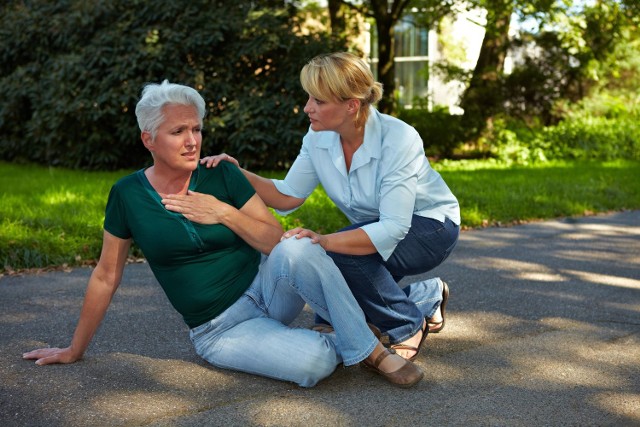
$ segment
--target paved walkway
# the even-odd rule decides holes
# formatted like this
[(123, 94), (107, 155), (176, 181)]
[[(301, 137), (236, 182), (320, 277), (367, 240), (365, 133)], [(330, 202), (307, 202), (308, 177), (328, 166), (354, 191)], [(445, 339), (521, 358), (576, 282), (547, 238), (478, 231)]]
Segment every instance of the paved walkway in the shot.
[[(23, 352), (41, 346), (67, 346), (76, 322), (90, 269), (0, 279), (0, 425), (5, 426), (314, 426), (441, 426), (640, 425), (640, 210), (599, 216), (556, 220), (506, 228), (492, 228), (464, 232), (455, 254), (435, 273), (447, 280), (452, 288), (446, 329), (441, 334), (431, 336), (417, 363), (428, 373), (422, 383), (409, 390), (395, 388), (374, 375), (357, 367), (341, 368), (313, 389), (303, 389), (291, 384), (212, 368), (195, 356), (188, 340), (186, 327), (167, 302), (145, 263), (128, 266), (120, 289), (105, 320), (83, 361), (72, 365), (39, 367), (20, 358)], [(310, 325), (313, 317), (307, 311), (298, 322), (303, 326)]]

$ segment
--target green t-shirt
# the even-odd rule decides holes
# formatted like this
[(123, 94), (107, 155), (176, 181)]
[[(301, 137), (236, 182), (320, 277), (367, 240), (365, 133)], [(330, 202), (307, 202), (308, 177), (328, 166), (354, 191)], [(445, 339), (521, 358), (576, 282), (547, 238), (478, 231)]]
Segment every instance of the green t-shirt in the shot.
[[(192, 328), (213, 319), (236, 301), (249, 286), (257, 273), (261, 255), (227, 227), (221, 224), (205, 225), (192, 222), (180, 214), (168, 211), (161, 202), (161, 198), (148, 181), (142, 169), (121, 179), (112, 187), (107, 204), (104, 225), (105, 230), (122, 239), (132, 238), (144, 254), (154, 274), (173, 306), (183, 317), (188, 326)], [(193, 173), (189, 187), (192, 191), (209, 194), (239, 209), (255, 194), (255, 190), (237, 167), (227, 162), (222, 162), (217, 167), (209, 169), (200, 165)]]

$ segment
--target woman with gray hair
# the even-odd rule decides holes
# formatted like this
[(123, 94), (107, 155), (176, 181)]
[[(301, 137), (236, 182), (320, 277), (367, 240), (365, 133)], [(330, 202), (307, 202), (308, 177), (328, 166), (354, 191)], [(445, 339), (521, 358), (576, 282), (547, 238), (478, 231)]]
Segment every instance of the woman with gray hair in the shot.
[[(391, 347), (408, 360), (415, 360), (428, 333), (439, 333), (445, 325), (445, 310), (449, 293), (448, 285), (438, 278), (420, 281), (401, 288), (397, 283), (405, 276), (426, 273), (441, 264), (454, 249), (459, 235), (460, 215), (458, 201), (440, 175), (431, 167), (425, 154), (422, 139), (414, 128), (395, 118), (378, 112), (373, 106), (382, 96), (382, 86), (374, 78), (367, 63), (354, 54), (338, 52), (314, 57), (300, 72), (300, 81), (309, 98), (303, 110), (309, 116), (310, 128), (303, 140), (301, 151), (283, 180), (270, 180), (247, 171), (243, 172), (266, 204), (281, 214), (288, 214), (300, 206), (320, 183), (328, 196), (350, 221), (351, 225), (337, 232), (323, 235), (310, 230), (298, 228), (287, 232), (284, 236), (308, 237), (325, 249), (338, 266), (368, 320), (389, 336)], [(226, 153), (202, 159), (208, 167), (215, 167), (224, 161), (239, 163)], [(317, 330), (327, 329), (332, 321), (319, 315)]]
[[(198, 354), (217, 367), (236, 370), (292, 382), (308, 388), (331, 374), (339, 364), (352, 365), (361, 363), (397, 386), (414, 386), (424, 375), (417, 366), (384, 348), (365, 318), (338, 269), (322, 248), (307, 239), (281, 239), (284, 230), (237, 167), (228, 163), (212, 170), (199, 165), (205, 102), (195, 89), (165, 82), (146, 86), (136, 109), (142, 141), (153, 157), (153, 165), (120, 179), (111, 189), (106, 207), (102, 254), (89, 280), (79, 321), (69, 347), (39, 349), (23, 354), (25, 359), (35, 359), (37, 364), (71, 363), (81, 359), (104, 316), (121, 280), (130, 245), (134, 241), (142, 250), (155, 276), (174, 308), (179, 312), (190, 329), (190, 337)], [(301, 311), (306, 303), (333, 323), (335, 331), (324, 333), (288, 326)]]

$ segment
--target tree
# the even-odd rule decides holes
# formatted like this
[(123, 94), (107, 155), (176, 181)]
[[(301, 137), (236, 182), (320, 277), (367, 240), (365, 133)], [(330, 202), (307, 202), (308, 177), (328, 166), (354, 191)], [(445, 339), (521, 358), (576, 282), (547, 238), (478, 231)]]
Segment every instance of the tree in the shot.
[(482, 43), (478, 60), (473, 72), (470, 82), (461, 100), (460, 104), (464, 111), (466, 127), (475, 133), (483, 128), (484, 120), (500, 110), (503, 102), (501, 95), (501, 85), (505, 59), (509, 48), (509, 29), (511, 18), (515, 5), (514, 0), (485, 0), (481, 1), (487, 12), (486, 18), (485, 33)]
[[(590, 3), (572, 1), (556, 2), (549, 0), (473, 0), (473, 6), (486, 10), (486, 20), (485, 33), (476, 67), (461, 100), (461, 106), (464, 110), (464, 124), (469, 132), (468, 137), (472, 138), (480, 133), (495, 114), (506, 111), (518, 113), (517, 109), (525, 109), (530, 115), (540, 114), (546, 123), (551, 119), (551, 111), (556, 100), (564, 98), (574, 102), (587, 95), (590, 87), (594, 83), (596, 64), (605, 61), (613, 52), (616, 44), (624, 38), (623, 32), (638, 21), (637, 15), (638, 3), (633, 0), (600, 0)], [(507, 54), (516, 43), (525, 60), (509, 77), (504, 74), (504, 63)], [(514, 40), (510, 33), (513, 15), (538, 23), (535, 31), (521, 30)]]
[[(363, 15), (374, 20), (377, 33), (377, 43), (379, 56), (377, 65), (378, 79), (384, 88), (384, 94), (378, 105), (379, 111), (390, 114), (396, 112), (395, 91), (396, 86), (395, 81), (395, 27), (413, 0), (368, 0), (360, 2), (351, 2), (344, 0), (329, 0), (329, 10), (339, 10), (340, 5), (345, 5)], [(334, 20), (338, 18), (331, 16)]]
[(197, 87), (208, 103), (204, 153), (231, 152), (249, 168), (286, 168), (298, 152), (300, 141), (309, 124), (301, 112), (304, 99), (298, 80), (300, 69), (308, 59), (332, 48), (325, 34), (301, 35), (296, 10), (275, 0), (262, 2), (258, 9), (253, 1), (175, 0), (156, 0), (153, 5), (141, 0), (58, 0), (32, 0), (27, 7), (23, 1), (13, 1), (0, 6), (0, 83), (3, 88), (3, 101), (0, 105), (0, 159), (12, 161), (29, 161), (72, 168), (107, 169), (138, 167), (150, 159), (140, 142), (134, 114), (135, 104), (144, 83), (168, 80)]

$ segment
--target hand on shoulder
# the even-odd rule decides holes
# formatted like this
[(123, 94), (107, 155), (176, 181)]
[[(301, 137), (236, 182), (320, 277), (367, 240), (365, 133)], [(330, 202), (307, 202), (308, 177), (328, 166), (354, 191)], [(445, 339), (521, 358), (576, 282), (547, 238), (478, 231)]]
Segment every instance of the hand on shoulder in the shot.
[(204, 165), (208, 168), (212, 168), (217, 166), (221, 161), (227, 161), (234, 164), (238, 167), (240, 167), (239, 163), (236, 159), (229, 155), (222, 152), (221, 154), (213, 156), (206, 156), (200, 159), (200, 164)]

